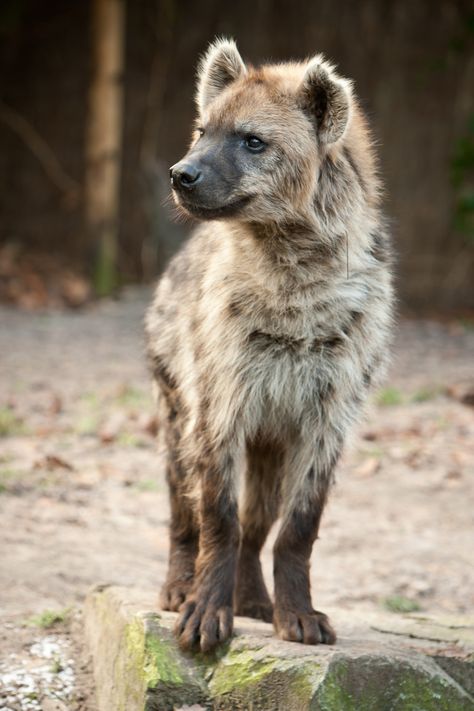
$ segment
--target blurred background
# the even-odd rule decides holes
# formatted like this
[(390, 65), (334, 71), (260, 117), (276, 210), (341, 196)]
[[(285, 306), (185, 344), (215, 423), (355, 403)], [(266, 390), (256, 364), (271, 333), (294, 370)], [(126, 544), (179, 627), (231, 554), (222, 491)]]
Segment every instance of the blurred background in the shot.
[[(465, 0), (274, 0), (243, 0), (227, 3), (209, 0), (0, 0), (0, 613), (0, 698), (0, 707), (14, 711), (96, 711), (93, 682), (82, 632), (81, 611), (86, 591), (95, 583), (109, 582), (157, 592), (166, 575), (169, 509), (163, 454), (155, 442), (159, 431), (144, 354), (142, 321), (155, 279), (192, 226), (173, 222), (169, 201), (168, 167), (185, 154), (192, 120), (195, 70), (198, 57), (217, 34), (233, 36), (247, 61), (284, 60), (324, 52), (354, 84), (374, 130), (386, 189), (385, 206), (394, 234), (400, 314), (395, 327), (391, 367), (384, 386), (373, 394), (369, 414), (342, 460), (314, 553), (312, 588), (318, 608), (330, 612), (342, 637), (338, 610), (376, 613), (393, 619), (409, 612), (448, 616), (456, 629), (474, 608), (473, 514), (474, 355), (474, 4)], [(262, 556), (267, 583), (272, 587), (272, 534)]]
[(386, 189), (386, 210), (392, 224), (398, 253), (398, 285), (402, 309), (409, 311), (459, 312), (474, 307), (474, 6), (470, 0), (365, 0), (361, 2), (244, 0), (224, 5), (218, 0), (136, 0), (63, 1), (59, 0), (1, 0), (0, 9), (0, 292), (2, 299), (33, 307), (56, 301), (78, 306), (95, 293), (110, 293), (119, 284), (151, 281), (161, 270), (190, 228), (173, 222), (165, 202), (168, 191), (168, 166), (185, 154), (193, 113), (194, 76), (197, 59), (216, 34), (234, 36), (244, 57), (251, 62), (300, 58), (322, 51), (337, 64), (343, 74), (353, 78), (376, 137)]

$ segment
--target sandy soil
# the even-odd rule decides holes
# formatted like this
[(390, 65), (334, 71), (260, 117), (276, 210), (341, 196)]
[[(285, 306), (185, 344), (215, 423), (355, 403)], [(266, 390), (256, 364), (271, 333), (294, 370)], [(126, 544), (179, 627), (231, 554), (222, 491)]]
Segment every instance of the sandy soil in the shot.
[[(89, 586), (103, 581), (158, 589), (166, 571), (168, 510), (162, 456), (156, 449), (153, 433), (155, 422), (143, 354), (142, 319), (148, 292), (132, 291), (119, 302), (102, 303), (89, 311), (32, 313), (0, 309), (0, 587), (1, 595), (0, 628), (1, 659), (0, 711), (26, 709), (93, 711), (92, 688), (86, 659), (80, 653), (78, 610)], [(402, 321), (397, 331), (395, 353), (386, 388), (376, 395), (370, 414), (339, 468), (338, 482), (327, 510), (313, 560), (313, 592), (318, 605), (372, 608), (410, 606), (437, 613), (462, 613), (474, 609), (473, 509), (474, 493), (474, 416), (466, 395), (473, 387), (474, 328), (462, 322)], [(72, 666), (73, 682), (63, 691), (54, 691), (44, 669), (50, 662), (38, 662), (38, 643), (57, 646), (66, 661), (52, 664), (54, 668)], [(72, 608), (73, 612), (47, 630), (42, 616), (31, 622), (32, 615)], [(271, 538), (264, 553), (264, 567), (271, 585)], [(11, 679), (11, 671), (22, 668), (31, 680), (23, 683)]]

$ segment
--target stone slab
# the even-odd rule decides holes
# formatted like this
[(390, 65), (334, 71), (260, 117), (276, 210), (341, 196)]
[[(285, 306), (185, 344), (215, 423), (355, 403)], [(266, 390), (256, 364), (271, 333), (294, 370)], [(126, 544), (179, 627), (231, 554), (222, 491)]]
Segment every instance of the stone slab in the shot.
[(213, 655), (185, 655), (178, 649), (171, 632), (176, 615), (157, 611), (155, 593), (109, 586), (96, 586), (87, 597), (85, 608), (85, 633), (92, 655), (99, 711), (168, 711), (183, 709), (282, 711), (474, 711), (474, 618), (436, 618), (419, 615), (372, 614), (326, 609), (339, 633), (337, 645), (311, 647), (275, 639), (271, 625), (244, 618), (236, 618), (234, 639)]

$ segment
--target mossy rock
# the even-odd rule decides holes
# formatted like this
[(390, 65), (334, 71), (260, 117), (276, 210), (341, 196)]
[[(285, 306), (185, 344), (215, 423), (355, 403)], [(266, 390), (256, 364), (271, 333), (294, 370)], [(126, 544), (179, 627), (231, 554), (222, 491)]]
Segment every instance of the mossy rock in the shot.
[(249, 645), (249, 649), (230, 650), (215, 668), (209, 683), (209, 690), (214, 709), (284, 709), (288, 711), (303, 711), (309, 708), (326, 671), (327, 663), (318, 663), (311, 659), (285, 658), (272, 654), (268, 646), (259, 650)]
[(332, 662), (311, 709), (315, 711), (401, 711), (474, 711), (473, 699), (462, 689), (430, 659), (424, 659), (417, 655), (409, 657), (387, 655), (363, 655), (354, 659), (342, 657), (335, 658)]
[(178, 706), (197, 704), (207, 698), (206, 686), (198, 667), (178, 652), (169, 627), (160, 623), (160, 617), (155, 613), (139, 610), (138, 600), (130, 590), (125, 597), (123, 589), (104, 586), (98, 586), (88, 595), (85, 613), (86, 635), (93, 654), (94, 670), (99, 709), (119, 711), (171, 711)]
[[(312, 647), (279, 641), (273, 637), (271, 626), (242, 618), (236, 619), (236, 634), (230, 643), (211, 656), (181, 654), (171, 632), (175, 616), (171, 613), (154, 613), (154, 596), (132, 589), (101, 586), (91, 591), (86, 601), (85, 618), (87, 640), (92, 653), (99, 711), (170, 711), (193, 705), (207, 710), (287, 711), (474, 711), (473, 676), (474, 647), (471, 643), (470, 623), (462, 624), (462, 640), (453, 642), (449, 624), (443, 621), (417, 621), (417, 637), (413, 637), (413, 621), (409, 617), (393, 631), (387, 632), (391, 622), (364, 616), (354, 625), (354, 616), (336, 615), (341, 637), (337, 645)], [(433, 639), (433, 630), (438, 627), (438, 638)], [(405, 635), (401, 630), (411, 630)]]

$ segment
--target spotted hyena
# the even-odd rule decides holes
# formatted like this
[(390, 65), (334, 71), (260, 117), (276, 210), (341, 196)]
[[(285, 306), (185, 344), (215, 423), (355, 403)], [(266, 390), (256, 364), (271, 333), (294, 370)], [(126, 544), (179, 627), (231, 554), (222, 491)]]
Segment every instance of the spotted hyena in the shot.
[[(371, 137), (349, 81), (340, 77), (320, 54), (305, 62), (246, 67), (233, 41), (220, 40), (211, 45), (199, 67), (197, 95), (198, 116), (189, 153), (171, 168), (172, 193), (179, 207), (202, 222), (162, 276), (146, 320), (149, 358), (157, 392), (166, 444), (171, 513), (169, 571), (160, 599), (163, 609), (180, 610), (175, 631), (182, 647), (209, 650), (232, 635), (233, 613), (272, 621), (280, 638), (310, 644), (335, 642), (335, 634), (326, 616), (312, 607), (309, 576), (310, 558), (327, 496), (347, 433), (360, 414), (370, 388), (385, 363), (392, 299), (388, 240), (380, 207), (380, 189)], [(258, 557), (270, 528), (278, 517), (281, 521), (274, 549), (274, 602), (269, 597)], [(239, 503), (237, 489), (239, 478), (243, 484)]]

